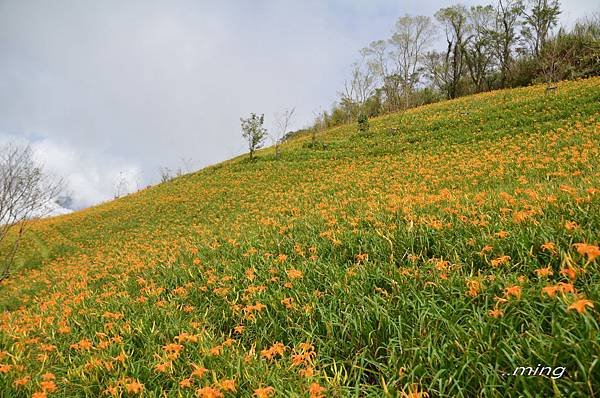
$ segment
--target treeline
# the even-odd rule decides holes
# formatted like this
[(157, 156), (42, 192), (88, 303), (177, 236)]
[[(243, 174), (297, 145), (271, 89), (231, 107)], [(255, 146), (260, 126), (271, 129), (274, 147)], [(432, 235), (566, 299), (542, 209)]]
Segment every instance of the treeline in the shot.
[[(479, 5), (468, 8), (459, 4), (440, 9), (433, 17), (404, 15), (397, 20), (391, 37), (374, 41), (360, 51), (360, 59), (352, 65), (351, 74), (339, 94), (340, 98), (328, 111), (317, 112), (312, 130), (318, 130), (390, 112), (396, 112), (424, 104), (490, 90), (541, 83), (552, 84), (560, 80), (581, 78), (600, 75), (600, 13), (579, 21), (568, 31), (563, 28), (557, 29), (561, 8), (558, 0), (500, 0), (494, 5)], [(289, 132), (285, 138), (307, 131)], [(435, 49), (434, 44), (440, 45), (443, 39), (443, 49)]]

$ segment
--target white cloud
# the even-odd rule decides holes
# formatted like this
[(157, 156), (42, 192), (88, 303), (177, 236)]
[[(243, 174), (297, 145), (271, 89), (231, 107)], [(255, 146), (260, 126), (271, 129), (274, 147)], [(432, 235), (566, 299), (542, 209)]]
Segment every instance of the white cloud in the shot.
[[(92, 150), (81, 148), (77, 149), (56, 143), (49, 139), (33, 142), (32, 146), (36, 160), (45, 166), (44, 168), (64, 177), (67, 183), (67, 188), (72, 194), (74, 208), (82, 208), (103, 201), (112, 199), (120, 189), (120, 194), (133, 192), (141, 188), (142, 180), (141, 167), (135, 163), (103, 153), (98, 153)], [(119, 185), (123, 179), (123, 184)]]
[[(108, 154), (96, 151), (92, 148), (74, 148), (63, 142), (59, 143), (48, 138), (38, 139), (34, 137), (17, 137), (0, 134), (0, 145), (9, 142), (15, 142), (23, 145), (29, 143), (33, 151), (34, 160), (43, 167), (44, 171), (58, 177), (62, 177), (66, 183), (65, 192), (71, 194), (73, 202), (72, 207), (76, 209), (86, 207), (96, 203), (112, 199), (119, 188), (126, 193), (131, 193), (143, 187), (143, 180), (140, 165)], [(118, 186), (122, 179), (124, 183)]]

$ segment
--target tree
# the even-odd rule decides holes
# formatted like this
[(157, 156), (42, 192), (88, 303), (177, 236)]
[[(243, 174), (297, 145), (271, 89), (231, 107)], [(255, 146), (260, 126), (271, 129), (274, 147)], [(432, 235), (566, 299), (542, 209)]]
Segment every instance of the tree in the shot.
[(562, 35), (560, 31), (557, 37), (547, 43), (544, 43), (544, 45), (538, 56), (540, 68), (540, 71), (547, 86), (547, 89), (554, 87), (553, 84), (560, 80), (564, 72), (563, 70), (567, 65), (567, 60), (573, 48), (567, 48), (566, 51), (561, 51)]
[(127, 178), (123, 172), (121, 171), (115, 182), (114, 191), (114, 199), (118, 199), (122, 196), (128, 195), (130, 191), (129, 186), (129, 182)]
[(433, 23), (430, 17), (424, 16), (415, 16), (405, 15), (397, 20), (395, 26), (395, 30), (389, 42), (393, 46), (392, 57), (395, 66), (394, 71), (394, 75), (398, 76), (397, 80), (400, 84), (402, 89), (405, 109), (409, 107), (409, 99), (419, 81), (419, 72), (422, 68), (425, 51), (430, 45), (436, 31)]
[(468, 16), (468, 20), (470, 35), (464, 49), (464, 54), (467, 68), (476, 92), (480, 92), (490, 88), (489, 81), (486, 88), (486, 83), (492, 67), (494, 58), (492, 45), (493, 39), (492, 34), (493, 30), (495, 13), (493, 6), (473, 6), (469, 11)]
[(287, 131), (292, 122), (295, 111), (295, 106), (280, 113), (275, 113), (275, 124), (276, 128), (274, 137), (272, 137), (275, 143), (276, 158), (280, 158), (280, 146), (282, 142), (283, 138), (287, 133)]
[(161, 183), (164, 183), (169, 181), (173, 179), (174, 178), (174, 174), (173, 172), (169, 167), (165, 166), (160, 166), (159, 169), (160, 179)]
[(520, 17), (524, 8), (522, 0), (499, 0), (496, 10), (496, 15), (495, 28), (493, 33), (494, 43), (494, 51), (500, 67), (501, 83), (501, 87), (506, 87), (510, 75), (513, 58), (512, 55), (512, 50), (518, 39), (518, 35), (516, 29), (520, 23)]
[(443, 53), (435, 51), (430, 51), (425, 56), (424, 63), (427, 74), (432, 86), (436, 88), (447, 97), (452, 80), (452, 76), (450, 72), (450, 69), (448, 53)]
[[(372, 67), (369, 66), (366, 56), (363, 54), (362, 58), (360, 62), (355, 62), (352, 66), (352, 80), (346, 82), (344, 92), (342, 95), (342, 103), (346, 103), (349, 107), (352, 117), (360, 120), (363, 116), (366, 117), (366, 111), (365, 106), (367, 102), (376, 92), (376, 75)], [(327, 123), (325, 119), (326, 113), (323, 113), (325, 127)]]
[(551, 29), (557, 25), (559, 16), (561, 12), (560, 8), (560, 4), (558, 0), (528, 0), (529, 10), (524, 10), (523, 13), (524, 18), (522, 34), (524, 38), (528, 41), (532, 50), (533, 54), (536, 58), (540, 56), (541, 51), (544, 47)]
[(593, 30), (585, 29), (579, 24), (570, 32), (566, 32), (561, 29), (553, 37), (549, 37), (541, 50), (540, 55), (537, 59), (538, 69), (538, 76), (537, 81), (543, 80), (550, 87), (559, 80), (596, 76), (600, 75), (600, 29), (600, 24), (596, 24), (596, 38), (594, 38), (594, 26), (587, 26)]
[(351, 79), (345, 82), (344, 91), (340, 94), (342, 105), (345, 103), (351, 113), (353, 119), (357, 117), (366, 101), (374, 94), (376, 87), (376, 76), (373, 69), (369, 65), (366, 57), (363, 53), (361, 60), (352, 64)]
[(320, 106), (317, 110), (313, 110), (312, 112), (314, 120), (313, 123), (313, 127), (309, 130), (311, 130), (311, 147), (316, 148), (317, 137), (317, 133), (327, 128), (328, 115), (326, 111), (325, 112)]
[(465, 7), (461, 5), (456, 5), (441, 9), (435, 14), (436, 19), (443, 25), (445, 33), (447, 45), (446, 58), (445, 63), (451, 78), (448, 82), (447, 87), (447, 98), (451, 99), (455, 98), (461, 94), (460, 85), (464, 70), (464, 56), (463, 54), (466, 40), (465, 36), (467, 29), (467, 11)]
[(187, 158), (181, 157), (180, 160), (182, 165), (182, 169), (185, 174), (190, 173), (195, 170), (194, 164), (194, 160), (191, 158)]
[(64, 188), (63, 180), (44, 173), (41, 165), (37, 164), (33, 158), (33, 153), (30, 147), (13, 144), (8, 144), (0, 149), (0, 244), (3, 250), (0, 262), (0, 281), (9, 277), (17, 251), (31, 219), (48, 215), (52, 209), (51, 204)]
[(264, 114), (258, 116), (254, 113), (251, 113), (250, 117), (245, 119), (240, 117), (243, 138), (247, 140), (250, 153), (250, 159), (254, 159), (254, 155), (256, 150), (261, 148), (267, 135), (267, 130), (263, 127), (264, 121)]
[[(190, 173), (194, 170), (194, 160), (191, 158), (186, 158), (180, 157), (181, 164), (182, 165), (176, 168), (171, 168), (167, 166), (160, 166), (158, 170), (159, 172), (161, 184), (172, 180), (185, 174)], [(129, 183), (126, 178), (125, 181), (122, 185), (126, 191), (120, 190), (126, 194), (129, 186)], [(115, 198), (118, 198), (117, 193), (117, 189), (115, 189)]]
[(366, 47), (361, 50), (361, 55), (367, 59), (368, 65), (371, 70), (377, 79), (376, 85), (380, 85), (385, 99), (385, 104), (388, 111), (393, 111), (398, 109), (400, 104), (399, 96), (400, 88), (400, 75), (391, 62), (392, 54), (387, 45), (386, 40), (378, 40), (372, 42)]

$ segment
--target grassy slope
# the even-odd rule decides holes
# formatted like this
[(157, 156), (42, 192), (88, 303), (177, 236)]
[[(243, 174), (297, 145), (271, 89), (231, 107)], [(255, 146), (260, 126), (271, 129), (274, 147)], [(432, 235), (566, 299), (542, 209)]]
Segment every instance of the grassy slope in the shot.
[[(32, 254), (42, 246), (49, 259), (34, 267), (36, 254), (29, 258), (21, 272), (0, 287), (0, 301), (5, 308), (0, 329), (0, 365), (0, 391), (1, 396), (27, 396), (44, 389), (53, 396), (96, 396), (103, 392), (134, 396), (139, 381), (146, 396), (192, 396), (211, 387), (225, 394), (249, 396), (257, 389), (271, 387), (279, 396), (308, 395), (324, 387), (326, 396), (399, 394), (426, 390), (431, 396), (578, 395), (600, 394), (598, 307), (580, 313), (567, 307), (581, 298), (600, 306), (599, 259), (592, 259), (600, 228), (600, 79), (561, 83), (556, 94), (545, 95), (543, 86), (481, 94), (374, 119), (369, 136), (358, 136), (354, 126), (340, 126), (321, 135), (326, 149), (308, 149), (309, 137), (301, 137), (286, 145), (282, 159), (275, 159), (271, 149), (262, 150), (256, 163), (235, 159), (121, 199), (74, 214), (38, 222), (28, 246)], [(502, 376), (516, 367), (538, 364), (568, 367), (563, 378)], [(196, 365), (209, 369), (202, 377), (191, 375)], [(53, 384), (42, 384), (46, 372), (56, 375)], [(227, 391), (226, 379), (235, 379), (235, 393)], [(554, 285), (553, 298), (541, 290)], [(550, 269), (551, 276), (535, 270)]]

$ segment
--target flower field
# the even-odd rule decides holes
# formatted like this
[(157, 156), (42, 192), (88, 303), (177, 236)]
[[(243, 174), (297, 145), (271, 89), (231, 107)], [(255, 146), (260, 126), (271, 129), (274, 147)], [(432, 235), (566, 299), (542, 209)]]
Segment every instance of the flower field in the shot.
[[(370, 133), (358, 134), (354, 124), (319, 133), (319, 146), (311, 148), (309, 135), (284, 143), (282, 158), (276, 158), (272, 147), (258, 152), (255, 163), (240, 157), (74, 214), (38, 221), (32, 227), (23, 248), (17, 272), (0, 287), (0, 397), (142, 396), (147, 397), (405, 397), (600, 396), (600, 78), (560, 83), (555, 93), (546, 94), (544, 86), (490, 92), (426, 106), (370, 120)], [(515, 367), (565, 366), (562, 378), (511, 375)]]

